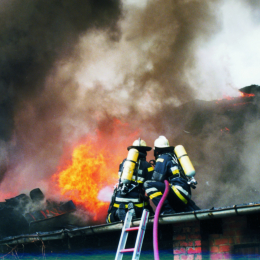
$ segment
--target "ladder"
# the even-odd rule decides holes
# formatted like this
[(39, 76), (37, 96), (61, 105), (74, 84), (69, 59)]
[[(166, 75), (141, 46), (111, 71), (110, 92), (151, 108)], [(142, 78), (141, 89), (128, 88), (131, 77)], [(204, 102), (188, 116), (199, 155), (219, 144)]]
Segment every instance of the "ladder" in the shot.
[[(139, 227), (130, 227), (134, 211), (134, 209), (131, 209), (131, 210), (127, 212), (124, 223), (118, 247), (116, 255), (115, 260), (121, 260), (123, 256), (123, 253), (132, 252), (133, 252), (133, 255), (132, 260), (138, 260), (140, 256), (142, 246), (145, 232), (147, 223), (148, 222), (149, 212), (147, 209), (144, 209), (142, 215)], [(129, 231), (136, 231), (138, 230), (137, 238), (136, 240), (135, 247), (133, 248), (125, 249), (125, 247)]]

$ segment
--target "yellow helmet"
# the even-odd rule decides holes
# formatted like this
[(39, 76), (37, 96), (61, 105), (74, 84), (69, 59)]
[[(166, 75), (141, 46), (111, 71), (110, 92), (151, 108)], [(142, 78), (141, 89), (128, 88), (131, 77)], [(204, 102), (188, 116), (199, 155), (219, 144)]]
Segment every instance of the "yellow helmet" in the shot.
[(130, 146), (126, 149), (129, 150), (132, 148), (134, 148), (138, 150), (139, 151), (149, 151), (153, 148), (151, 147), (149, 147), (147, 146), (145, 141), (140, 138), (136, 140), (135, 140), (132, 145), (133, 146)]

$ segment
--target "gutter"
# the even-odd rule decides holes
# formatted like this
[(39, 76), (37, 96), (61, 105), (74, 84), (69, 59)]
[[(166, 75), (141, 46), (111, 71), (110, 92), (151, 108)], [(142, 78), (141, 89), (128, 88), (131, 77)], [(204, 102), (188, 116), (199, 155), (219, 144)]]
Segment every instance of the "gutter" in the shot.
[[(0, 241), (0, 245), (13, 245), (30, 243), (38, 241), (60, 240), (60, 239), (76, 237), (77, 236), (99, 234), (116, 231), (121, 231), (123, 226), (123, 222), (116, 222), (116, 223), (93, 226), (78, 227), (70, 229), (63, 229), (55, 231), (49, 232), (37, 232), (33, 234), (25, 234), (17, 236), (7, 237), (1, 240)], [(206, 220), (209, 219), (221, 218), (235, 216), (239, 216), (251, 214), (258, 213), (260, 212), (260, 203), (250, 203), (248, 204), (243, 204), (227, 207), (207, 209), (203, 210), (199, 210), (191, 212), (177, 213), (172, 215), (160, 216), (159, 219), (159, 224), (171, 224), (185, 222)], [(146, 227), (152, 227), (154, 221), (154, 217), (150, 217)], [(141, 220), (132, 221), (132, 226), (139, 226)]]

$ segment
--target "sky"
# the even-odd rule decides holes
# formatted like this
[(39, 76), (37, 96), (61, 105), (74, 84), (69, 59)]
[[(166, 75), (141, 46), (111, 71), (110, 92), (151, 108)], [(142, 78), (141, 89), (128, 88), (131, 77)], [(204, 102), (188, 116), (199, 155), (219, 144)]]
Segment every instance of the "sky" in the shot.
[[(50, 195), (53, 191), (49, 188), (49, 179), (58, 170), (62, 158), (69, 158), (73, 147), (89, 135), (91, 140), (99, 139), (98, 132), (115, 154), (120, 145), (131, 145), (131, 133), (138, 133), (151, 147), (158, 135), (165, 135), (172, 143), (184, 130), (181, 123), (190, 114), (177, 115), (173, 112), (175, 108), (188, 104), (194, 104), (194, 100), (212, 101), (228, 96), (238, 97), (238, 89), (253, 84), (260, 84), (259, 64), (260, 28), (260, 1), (232, 0), (154, 0), (138, 1), (129, 0), (68, 1), (47, 3), (43, 0), (5, 0), (0, 2), (0, 54), (2, 58), (0, 63), (0, 187), (2, 200), (11, 191), (15, 194), (28, 191), (37, 185)], [(192, 143), (212, 165), (207, 168), (199, 164), (198, 178), (202, 183), (202, 188), (195, 191), (195, 197), (201, 201), (202, 207), (210, 207), (213, 201), (218, 205), (225, 205), (244, 202), (235, 195), (243, 188), (245, 192), (248, 186), (257, 192), (246, 199), (247, 201), (256, 200), (259, 192), (256, 186), (258, 164), (255, 159), (259, 146), (254, 142), (258, 135), (258, 120), (253, 122), (245, 120), (242, 137), (236, 135), (228, 142), (212, 135), (207, 138), (194, 136)], [(236, 183), (223, 178), (227, 163), (223, 156), (233, 161), (236, 157), (252, 178), (244, 179), (244, 175), (238, 174)], [(203, 189), (213, 197), (208, 201), (198, 196)], [(223, 188), (220, 197), (216, 196), (212, 190), (219, 185)], [(225, 127), (229, 119), (223, 115), (217, 122)], [(240, 150), (236, 146), (236, 138), (241, 138), (244, 144)], [(228, 146), (234, 148), (232, 153), (228, 156), (223, 153)], [(115, 119), (121, 122), (120, 131), (116, 128)], [(216, 157), (221, 161), (220, 167), (216, 170)], [(242, 159), (252, 149), (246, 162)], [(213, 129), (213, 124), (202, 129)], [(175, 118), (180, 118), (177, 127)], [(208, 174), (209, 169), (214, 169), (212, 174)], [(127, 154), (122, 154), (122, 160)]]

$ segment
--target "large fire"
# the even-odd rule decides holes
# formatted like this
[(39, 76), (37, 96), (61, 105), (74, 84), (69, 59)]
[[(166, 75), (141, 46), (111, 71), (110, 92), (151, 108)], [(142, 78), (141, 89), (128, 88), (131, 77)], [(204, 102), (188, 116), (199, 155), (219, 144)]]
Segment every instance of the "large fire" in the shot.
[[(135, 131), (119, 141), (120, 136), (117, 136), (121, 130), (127, 126), (118, 121), (114, 121), (116, 129), (109, 137), (98, 130), (96, 137), (89, 136), (83, 141), (75, 147), (72, 153), (71, 159), (62, 164), (58, 172), (54, 174), (52, 180), (57, 186), (64, 198), (71, 199), (78, 207), (83, 207), (87, 214), (95, 221), (99, 222), (104, 220), (110, 203), (105, 199), (99, 198), (100, 191), (108, 187), (111, 192), (112, 192), (114, 184), (118, 181), (118, 166), (127, 155), (127, 146), (131, 145), (138, 135), (138, 131)], [(109, 201), (112, 194), (106, 194), (109, 196)]]
[(67, 168), (57, 173), (56, 175), (61, 194), (66, 196), (73, 200), (76, 205), (83, 205), (85, 209), (93, 214), (93, 219), (97, 221), (97, 215), (104, 215), (103, 213), (108, 207), (108, 203), (98, 200), (98, 193), (104, 186), (111, 185), (116, 182), (116, 169), (113, 167), (109, 167), (109, 159), (104, 151), (96, 151), (91, 143), (87, 144), (82, 144), (75, 148), (73, 152), (71, 162), (67, 166)]

